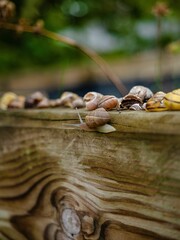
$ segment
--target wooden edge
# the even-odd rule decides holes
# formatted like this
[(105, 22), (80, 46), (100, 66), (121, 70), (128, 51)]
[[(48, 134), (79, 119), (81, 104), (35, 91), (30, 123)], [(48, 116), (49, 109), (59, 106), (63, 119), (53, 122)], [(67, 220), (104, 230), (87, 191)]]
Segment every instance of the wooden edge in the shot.
[[(110, 111), (111, 121), (111, 125), (115, 127), (118, 132), (142, 133), (163, 134), (171, 134), (180, 135), (180, 112), (174, 111), (156, 112), (134, 111), (124, 111), (120, 112), (116, 111)], [(67, 124), (75, 124), (79, 123), (78, 115), (76, 110), (72, 109), (64, 108), (60, 108), (58, 109), (46, 109), (38, 110), (40, 109), (24, 110), (14, 110), (0, 111), (0, 127), (28, 127), (49, 128), (74, 129), (81, 130), (80, 128), (73, 126)], [(80, 109), (79, 112), (83, 119), (89, 113), (84, 109)]]

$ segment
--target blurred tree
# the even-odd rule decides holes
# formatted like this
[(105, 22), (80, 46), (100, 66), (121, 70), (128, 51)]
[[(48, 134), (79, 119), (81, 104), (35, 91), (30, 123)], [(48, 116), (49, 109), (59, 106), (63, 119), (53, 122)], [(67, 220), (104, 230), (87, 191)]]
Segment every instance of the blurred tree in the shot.
[[(38, 19), (43, 19), (45, 22), (45, 26), (52, 31), (59, 31), (69, 26), (73, 28), (79, 28), (86, 25), (93, 20), (101, 23), (110, 33), (120, 37), (125, 36), (125, 41), (130, 43), (127, 48), (124, 49), (125, 52), (130, 52), (138, 51), (142, 48), (153, 47), (152, 41), (144, 40), (138, 36), (134, 25), (140, 20), (155, 19), (151, 11), (153, 5), (158, 1), (154, 0), (145, 1), (139, 0), (134, 1), (130, 0), (113, 0), (109, 1), (105, 0), (98, 1), (92, 0), (28, 0), (13, 0), (16, 5), (17, 19), (22, 18), (26, 18), (29, 22), (33, 23)], [(31, 65), (48, 65), (58, 63), (62, 64), (70, 59), (73, 61), (84, 59), (82, 54), (70, 48), (59, 47), (57, 43), (49, 40), (27, 34), (20, 35), (0, 29), (0, 47), (1, 51), (0, 58), (0, 72), (19, 68)], [(180, 1), (172, 0), (166, 0), (166, 2), (172, 10), (170, 18), (179, 20), (180, 12)], [(177, 36), (173, 36), (171, 34), (165, 36), (165, 39), (161, 41), (167, 43), (173, 40), (176, 40)], [(136, 43), (132, 44), (135, 39)], [(13, 62), (15, 58), (17, 62)]]

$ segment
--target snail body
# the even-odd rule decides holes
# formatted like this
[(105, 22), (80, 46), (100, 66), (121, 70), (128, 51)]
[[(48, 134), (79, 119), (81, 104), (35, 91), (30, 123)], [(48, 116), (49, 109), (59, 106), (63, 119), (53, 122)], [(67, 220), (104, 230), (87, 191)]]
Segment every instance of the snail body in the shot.
[(180, 110), (180, 89), (177, 89), (173, 91), (168, 93), (164, 96), (164, 100), (163, 101), (165, 105), (168, 109), (169, 110), (176, 110), (176, 111)]
[(107, 122), (110, 122), (110, 116), (108, 112), (103, 108), (98, 108), (98, 109), (91, 111), (85, 118), (85, 123), (82, 119), (78, 111), (78, 115), (80, 122), (80, 124), (65, 124), (74, 127), (76, 127), (86, 131), (94, 131), (104, 133), (108, 133), (116, 131), (116, 129)]
[(104, 124), (103, 126), (100, 126), (96, 128), (96, 131), (102, 133), (108, 133), (116, 131), (116, 130), (112, 125), (108, 124)]
[(91, 128), (87, 126), (87, 124), (83, 122), (84, 123), (76, 124), (65, 124), (76, 128), (78, 128), (85, 131), (96, 132), (104, 133), (108, 133), (116, 131), (116, 130), (113, 126), (109, 124), (105, 124), (101, 126), (99, 126), (95, 128)]

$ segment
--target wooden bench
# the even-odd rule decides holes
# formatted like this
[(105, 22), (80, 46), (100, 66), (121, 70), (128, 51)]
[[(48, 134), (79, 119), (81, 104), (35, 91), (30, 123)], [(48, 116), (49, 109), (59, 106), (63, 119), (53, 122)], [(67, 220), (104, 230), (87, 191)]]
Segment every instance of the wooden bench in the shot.
[[(180, 240), (180, 112), (162, 112), (156, 113), (125, 111), (119, 113), (114, 111), (110, 112), (112, 124), (118, 131), (107, 134), (96, 132), (87, 132), (67, 124), (79, 122), (76, 111), (68, 109), (48, 109), (44, 110), (9, 110), (0, 112), (0, 240), (19, 240), (69, 240), (73, 239), (80, 240), (86, 239), (93, 240), (142, 240), (163, 239)], [(88, 113), (81, 109), (80, 113), (83, 118)]]

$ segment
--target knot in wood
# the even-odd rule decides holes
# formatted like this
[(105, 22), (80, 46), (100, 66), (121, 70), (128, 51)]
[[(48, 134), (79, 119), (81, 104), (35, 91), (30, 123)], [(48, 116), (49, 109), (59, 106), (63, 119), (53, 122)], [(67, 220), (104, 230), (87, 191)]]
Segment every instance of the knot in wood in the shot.
[(82, 219), (82, 232), (86, 233), (88, 235), (92, 234), (94, 232), (95, 228), (94, 221), (93, 217), (92, 217), (85, 215)]
[(67, 234), (72, 236), (76, 235), (80, 232), (81, 228), (81, 223), (79, 217), (76, 212), (76, 211), (70, 208), (66, 208), (68, 209), (64, 209), (61, 216), (62, 224), (64, 229)]

